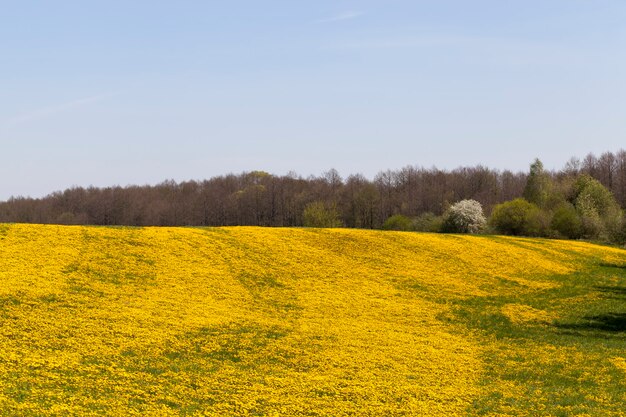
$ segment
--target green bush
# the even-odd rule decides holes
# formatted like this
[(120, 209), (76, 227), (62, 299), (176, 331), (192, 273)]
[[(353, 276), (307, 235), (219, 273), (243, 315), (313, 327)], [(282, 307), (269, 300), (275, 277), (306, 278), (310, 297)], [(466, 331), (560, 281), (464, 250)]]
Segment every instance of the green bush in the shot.
[(613, 213), (618, 210), (618, 205), (612, 193), (597, 180), (588, 175), (582, 174), (576, 181), (573, 186), (574, 200), (574, 204), (582, 211), (595, 211), (602, 217)]
[(510, 235), (543, 236), (546, 230), (547, 217), (536, 205), (529, 202), (522, 198), (518, 198), (495, 206), (490, 217), (490, 224), (500, 233)]
[(626, 217), (625, 219), (624, 214), (620, 209), (605, 218), (604, 223), (607, 238), (609, 242), (622, 245), (626, 243)]
[(621, 245), (626, 245), (626, 211), (622, 212), (621, 220), (621, 224), (616, 233), (614, 237), (614, 242)]
[(303, 214), (304, 227), (330, 228), (341, 227), (342, 223), (339, 218), (339, 212), (334, 204), (326, 204), (321, 201), (317, 201), (308, 204), (305, 208)]
[(441, 231), (443, 223), (443, 218), (434, 214), (430, 212), (426, 212), (421, 214), (413, 220), (413, 230), (421, 232), (427, 232), (436, 233)]
[(582, 220), (582, 236), (589, 239), (599, 239), (607, 241), (613, 241), (619, 233), (615, 233), (621, 228), (622, 218), (622, 213), (612, 193), (598, 181), (588, 175), (581, 175), (576, 181), (573, 186), (573, 202)]
[(382, 229), (387, 230), (408, 231), (413, 229), (413, 225), (411, 219), (405, 216), (400, 214), (396, 214), (388, 218), (382, 225)]
[(551, 224), (551, 228), (559, 233), (560, 236), (572, 239), (577, 239), (582, 237), (582, 220), (574, 206), (568, 203), (564, 203), (556, 209), (552, 217)]

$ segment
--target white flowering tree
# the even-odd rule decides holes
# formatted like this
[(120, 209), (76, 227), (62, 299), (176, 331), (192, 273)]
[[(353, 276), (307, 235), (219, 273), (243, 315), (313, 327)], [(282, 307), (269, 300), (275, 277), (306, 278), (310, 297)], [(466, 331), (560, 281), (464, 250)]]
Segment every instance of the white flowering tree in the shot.
[(449, 207), (449, 208), (444, 215), (443, 231), (453, 233), (477, 233), (485, 226), (486, 221), (481, 204), (477, 201), (470, 199), (462, 200)]

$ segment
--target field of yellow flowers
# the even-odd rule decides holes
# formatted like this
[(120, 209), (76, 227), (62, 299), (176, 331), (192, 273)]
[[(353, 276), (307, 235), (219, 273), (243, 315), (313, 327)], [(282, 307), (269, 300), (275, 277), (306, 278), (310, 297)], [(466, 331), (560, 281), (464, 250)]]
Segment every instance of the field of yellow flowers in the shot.
[(559, 415), (626, 416), (626, 251), (579, 242), (480, 236), (445, 235), (337, 229), (235, 228), (119, 228), (0, 224), (0, 415), (61, 415), (354, 416)]

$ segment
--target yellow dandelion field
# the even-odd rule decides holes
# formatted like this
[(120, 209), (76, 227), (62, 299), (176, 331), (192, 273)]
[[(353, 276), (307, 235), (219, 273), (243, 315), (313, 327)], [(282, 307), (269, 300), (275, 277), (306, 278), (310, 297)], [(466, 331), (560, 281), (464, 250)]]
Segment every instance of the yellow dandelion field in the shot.
[[(391, 416), (538, 415), (626, 415), (625, 334), (619, 323), (626, 295), (626, 251), (579, 242), (335, 229), (237, 228), (119, 228), (0, 224), (0, 415)], [(602, 319), (602, 314), (614, 314), (618, 324)]]

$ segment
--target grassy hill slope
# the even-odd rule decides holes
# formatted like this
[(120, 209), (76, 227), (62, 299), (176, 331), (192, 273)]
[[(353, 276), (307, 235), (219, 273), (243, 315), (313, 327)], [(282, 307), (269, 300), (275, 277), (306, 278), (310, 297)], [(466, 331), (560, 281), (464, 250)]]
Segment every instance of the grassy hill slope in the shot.
[(626, 408), (626, 251), (578, 242), (351, 230), (240, 228), (110, 228), (0, 224), (0, 415), (302, 415), (310, 416), (481, 415), (623, 415)]

